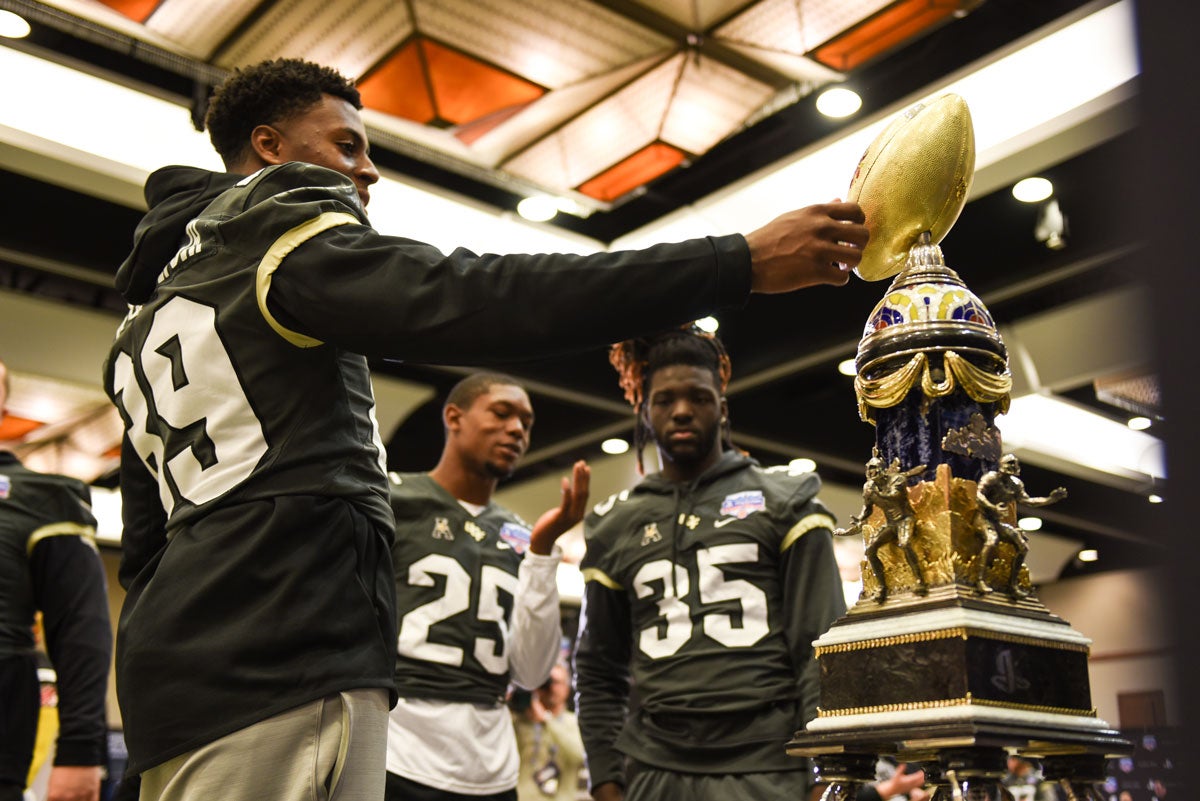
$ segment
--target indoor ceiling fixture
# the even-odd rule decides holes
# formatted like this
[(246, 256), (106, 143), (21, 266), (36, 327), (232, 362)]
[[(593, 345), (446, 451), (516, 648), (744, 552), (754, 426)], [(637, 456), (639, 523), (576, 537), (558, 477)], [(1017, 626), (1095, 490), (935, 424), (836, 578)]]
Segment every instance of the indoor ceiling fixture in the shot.
[(1126, 425), (1059, 398), (1041, 394), (1030, 394), (1013, 398), (1008, 412), (995, 420), (1006, 447), (1024, 461), (1027, 455), (1058, 465), (1066, 472), (1082, 471), (1085, 475), (1136, 491), (1166, 477), (1163, 441), (1147, 433), (1130, 430)]
[(1094, 562), (1099, 559), (1099, 555), (1097, 549), (1084, 549), (1079, 552), (1078, 557), (1079, 561), (1084, 562)]
[(1042, 528), (1043, 522), (1041, 518), (1034, 516), (1026, 516), (1028, 517), (1023, 517), (1018, 520), (1018, 525), (1022, 530), (1029, 531), (1037, 531)]
[(1150, 417), (1140, 416), (1131, 417), (1127, 422), (1127, 426), (1131, 429), (1138, 431), (1142, 431), (1150, 428), (1152, 424)]
[(1067, 220), (1056, 198), (1050, 198), (1038, 210), (1037, 219), (1034, 230), (1035, 239), (1051, 250), (1060, 250), (1066, 246)]
[(831, 118), (842, 118), (850, 116), (859, 110), (862, 104), (861, 97), (854, 91), (841, 87), (835, 87), (822, 92), (816, 100), (816, 106), (819, 112)]
[(517, 205), (518, 214), (524, 219), (535, 222), (546, 222), (555, 217), (558, 211), (558, 204), (554, 199), (547, 196), (538, 195), (524, 198)]
[(604, 453), (612, 455), (618, 455), (626, 453), (630, 449), (630, 445), (627, 440), (620, 438), (610, 438), (604, 440), (601, 444), (601, 449)]
[(701, 318), (695, 321), (695, 325), (701, 330), (708, 333), (715, 333), (719, 328), (719, 322), (715, 317), (707, 316), (708, 317)]
[(31, 32), (31, 27), (27, 21), (22, 17), (12, 12), (5, 10), (0, 10), (0, 37), (15, 39), (26, 38)]
[(1053, 185), (1048, 179), (1041, 177), (1029, 177), (1017, 182), (1012, 189), (1013, 197), (1022, 202), (1029, 203), (1036, 203), (1050, 198), (1053, 193)]
[(1157, 494), (1151, 494), (1147, 496), (1148, 502), (1155, 504), (1164, 503), (1164, 498)]
[(815, 471), (817, 466), (815, 461), (809, 458), (802, 457), (791, 460), (788, 465), (790, 472), (797, 473), (806, 473)]
[(850, 358), (838, 362), (837, 369), (840, 374), (851, 377), (856, 375), (856, 363), (854, 358)]

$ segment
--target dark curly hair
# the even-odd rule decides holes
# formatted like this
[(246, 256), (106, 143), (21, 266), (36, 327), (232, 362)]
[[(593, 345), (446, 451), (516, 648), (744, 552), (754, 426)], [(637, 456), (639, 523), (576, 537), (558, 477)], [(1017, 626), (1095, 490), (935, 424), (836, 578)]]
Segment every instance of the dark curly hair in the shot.
[(274, 59), (236, 70), (217, 88), (210, 99), (205, 121), (212, 144), (228, 168), (240, 162), (250, 144), (250, 133), (259, 125), (271, 125), (304, 111), (321, 102), (325, 93), (345, 100), (358, 110), (362, 108), (361, 96), (352, 81), (331, 68), (298, 59)]
[[(634, 443), (639, 473), (644, 473), (642, 454), (649, 432), (644, 421), (646, 393), (650, 380), (656, 371), (668, 366), (687, 365), (709, 370), (721, 395), (725, 394), (732, 372), (731, 361), (721, 341), (714, 335), (703, 331), (691, 323), (681, 329), (668, 331), (654, 336), (627, 340), (610, 346), (609, 361), (618, 374), (625, 397), (637, 414)], [(722, 428), (722, 444), (727, 449), (733, 450), (730, 427), (726, 421)]]

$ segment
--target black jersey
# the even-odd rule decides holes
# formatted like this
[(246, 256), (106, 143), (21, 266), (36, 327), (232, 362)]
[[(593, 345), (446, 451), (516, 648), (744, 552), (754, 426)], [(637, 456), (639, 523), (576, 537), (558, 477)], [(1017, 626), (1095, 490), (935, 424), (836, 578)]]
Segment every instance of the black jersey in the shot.
[[(787, 757), (783, 746), (815, 711), (816, 676), (811, 643), (846, 610), (832, 547), (833, 517), (815, 498), (820, 483), (815, 473), (795, 474), (786, 467), (765, 469), (740, 454), (726, 453), (716, 465), (691, 484), (671, 484), (657, 474), (597, 505), (585, 521), (587, 552), (581, 565), (587, 582), (576, 661), (579, 712), (593, 785), (622, 779), (618, 750), (642, 762), (668, 769), (709, 774), (805, 768), (805, 761)], [(637, 697), (624, 720), (631, 681)]]
[[(394, 686), (396, 621), (390, 549), (394, 525), (365, 356), (386, 356), (413, 361), (480, 364), (599, 346), (638, 333), (651, 315), (664, 325), (698, 318), (724, 304), (743, 304), (750, 287), (750, 252), (742, 236), (713, 237), (635, 251), (585, 255), (477, 255), (461, 249), (448, 254), (418, 241), (380, 234), (369, 226), (352, 181), (332, 170), (291, 162), (244, 177), (175, 166), (156, 171), (145, 185), (151, 210), (136, 229), (134, 250), (117, 272), (116, 286), (133, 307), (117, 333), (104, 381), (126, 424), (120, 475), (125, 523), (121, 579), (127, 590), (118, 640), (118, 688), (133, 773), (292, 707), (339, 690)], [(594, 298), (622, 296), (619, 310)]]
[[(59, 730), (56, 748), (56, 765), (103, 765), (106, 743), (105, 705), (112, 640), (103, 567), (93, 540), (96, 524), (85, 485), (77, 479), (27, 470), (12, 454), (0, 451), (0, 684), (7, 688), (37, 686), (33, 631), (35, 611), (42, 610), (46, 647), (57, 671)], [(10, 753), (16, 731), (28, 733), (30, 747), (37, 722), (37, 706), (22, 710), (15, 697), (0, 702), (12, 717), (5, 717), (0, 734), (0, 782), (18, 780), (22, 787), (28, 770), (30, 753)]]
[[(391, 686), (393, 620), (390, 560), (391, 512), (387, 502), (385, 452), (374, 421), (374, 403), (366, 357), (315, 340), (281, 325), (267, 307), (268, 291), (283, 254), (333, 225), (362, 224), (352, 205), (288, 198), (300, 170), (264, 170), (234, 186), (227, 175), (213, 189), (216, 199), (194, 201), (184, 240), (144, 303), (131, 309), (119, 329), (105, 369), (106, 387), (126, 424), (121, 480), (124, 518), (122, 581), (128, 588), (118, 646), (117, 677), (133, 773), (268, 716), (329, 693), (354, 688)], [(186, 692), (164, 676), (187, 677)]]
[(530, 538), (531, 527), (516, 514), (492, 502), (474, 516), (426, 473), (395, 475), (390, 497), (396, 520), (396, 538), (392, 552), (396, 578), (398, 630), (396, 681), (399, 696), (496, 705), (503, 703), (509, 680), (508, 637), (521, 560)]

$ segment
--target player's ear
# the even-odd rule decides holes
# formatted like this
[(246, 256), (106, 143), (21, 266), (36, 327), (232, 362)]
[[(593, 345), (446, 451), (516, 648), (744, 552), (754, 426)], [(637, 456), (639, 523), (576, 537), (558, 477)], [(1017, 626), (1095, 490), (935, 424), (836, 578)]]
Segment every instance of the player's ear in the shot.
[(460, 426), (460, 422), (463, 414), (463, 410), (455, 404), (447, 404), (443, 410), (443, 422), (447, 431), (457, 431)]
[(259, 159), (271, 165), (283, 163), (287, 160), (283, 155), (284, 145), (283, 138), (279, 131), (272, 126), (264, 124), (255, 127), (250, 134), (250, 141), (251, 147)]

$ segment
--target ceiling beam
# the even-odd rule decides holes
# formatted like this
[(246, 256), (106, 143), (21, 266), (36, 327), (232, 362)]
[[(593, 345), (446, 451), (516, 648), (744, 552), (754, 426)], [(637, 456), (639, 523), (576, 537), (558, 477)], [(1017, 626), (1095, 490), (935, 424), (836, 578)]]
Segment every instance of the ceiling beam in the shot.
[(598, 5), (631, 19), (656, 32), (677, 42), (681, 51), (693, 51), (728, 66), (778, 90), (782, 90), (794, 86), (797, 82), (792, 78), (777, 71), (762, 63), (749, 58), (717, 41), (706, 37), (703, 31), (684, 26), (644, 5), (630, 0), (594, 0)]

